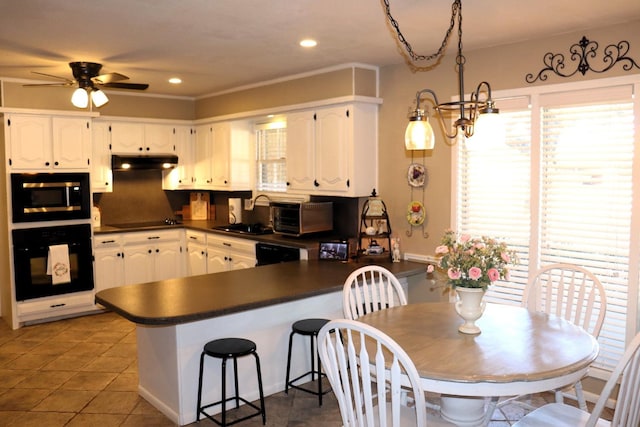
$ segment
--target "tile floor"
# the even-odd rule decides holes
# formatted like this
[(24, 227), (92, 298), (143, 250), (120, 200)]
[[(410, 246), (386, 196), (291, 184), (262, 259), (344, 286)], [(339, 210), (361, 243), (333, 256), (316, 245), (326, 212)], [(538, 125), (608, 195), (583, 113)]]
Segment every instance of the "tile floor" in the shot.
[[(135, 335), (135, 325), (113, 313), (94, 315), (29, 326), (13, 331), (0, 319), (0, 426), (25, 426), (70, 427), (87, 426), (154, 427), (175, 426), (172, 422), (137, 394), (137, 369)], [(288, 396), (282, 392), (266, 398), (267, 427), (304, 427), (309, 426), (340, 427), (341, 423), (337, 402), (331, 393), (325, 395), (323, 407), (318, 407), (316, 396), (291, 389)], [(523, 409), (514, 405), (508, 405), (495, 412), (490, 427), (508, 426), (523, 414)], [(256, 417), (239, 424), (248, 427), (262, 425), (260, 418)], [(535, 396), (534, 403), (544, 403), (551, 395)], [(210, 420), (202, 420), (199, 425), (215, 426)]]

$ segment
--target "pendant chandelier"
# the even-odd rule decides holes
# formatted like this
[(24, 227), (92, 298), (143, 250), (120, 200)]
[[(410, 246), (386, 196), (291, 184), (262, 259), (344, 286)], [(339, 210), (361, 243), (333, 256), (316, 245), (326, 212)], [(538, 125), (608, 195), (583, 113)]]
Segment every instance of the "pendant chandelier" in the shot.
[[(421, 103), (425, 95), (430, 95), (433, 99), (436, 116), (446, 136), (454, 143), (459, 135), (469, 138), (474, 135), (476, 128), (482, 128), (483, 133), (489, 132), (489, 128), (494, 127), (499, 112), (491, 97), (491, 88), (488, 82), (484, 81), (479, 84), (468, 100), (465, 99), (464, 86), (464, 67), (466, 60), (462, 52), (462, 5), (461, 0), (453, 0), (450, 25), (440, 47), (436, 53), (427, 56), (416, 54), (400, 30), (398, 23), (391, 14), (389, 0), (384, 0), (388, 20), (397, 33), (398, 39), (404, 47), (412, 62), (435, 60), (441, 58), (457, 21), (458, 31), (458, 40), (456, 60), (456, 66), (458, 74), (458, 82), (459, 96), (457, 101), (439, 103), (436, 93), (430, 89), (419, 90), (416, 94), (416, 107), (409, 113), (409, 122), (405, 134), (405, 149), (410, 150), (434, 149), (434, 135), (433, 130), (428, 120), (428, 109), (421, 107)], [(447, 121), (457, 114), (458, 116), (450, 130)]]

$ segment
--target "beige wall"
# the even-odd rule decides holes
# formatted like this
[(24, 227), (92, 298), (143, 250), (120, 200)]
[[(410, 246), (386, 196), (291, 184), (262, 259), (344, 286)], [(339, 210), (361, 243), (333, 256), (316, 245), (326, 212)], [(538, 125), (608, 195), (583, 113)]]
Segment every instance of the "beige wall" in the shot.
[[(379, 127), (380, 161), (380, 194), (389, 209), (394, 233), (401, 238), (401, 251), (432, 256), (444, 229), (450, 227), (451, 185), (451, 160), (452, 148), (444, 143), (443, 135), (436, 129), (436, 146), (432, 152), (415, 151), (413, 161), (425, 164), (428, 176), (424, 197), (427, 215), (425, 230), (430, 237), (422, 238), (421, 229), (414, 227), (412, 238), (405, 235), (409, 227), (405, 218), (406, 207), (411, 200), (422, 200), (422, 192), (411, 189), (407, 182), (406, 172), (412, 161), (410, 152), (404, 150), (404, 132), (407, 122), (407, 113), (415, 98), (416, 91), (426, 88), (434, 90), (438, 95), (440, 102), (447, 101), (453, 94), (457, 94), (457, 75), (454, 71), (452, 61), (456, 51), (450, 45), (447, 56), (439, 66), (429, 72), (413, 73), (406, 64), (383, 67), (380, 74), (380, 96), (384, 101), (380, 109)], [(546, 52), (563, 53), (567, 59), (569, 47), (585, 36), (599, 44), (598, 52), (600, 56), (605, 46), (627, 39), (631, 46), (629, 54), (640, 65), (640, 20), (624, 25), (578, 32), (530, 42), (525, 42), (464, 53), (467, 59), (465, 71), (465, 90), (470, 93), (483, 80), (489, 81), (493, 90), (499, 90), (532, 86), (525, 81), (525, 75), (529, 73), (537, 74), (544, 66), (543, 57)], [(598, 78), (605, 78), (640, 73), (639, 69), (624, 71), (619, 63), (614, 69), (602, 74), (590, 72), (570, 78), (562, 78), (551, 74), (545, 84), (554, 84)], [(576, 68), (573, 63), (567, 62), (567, 69)]]

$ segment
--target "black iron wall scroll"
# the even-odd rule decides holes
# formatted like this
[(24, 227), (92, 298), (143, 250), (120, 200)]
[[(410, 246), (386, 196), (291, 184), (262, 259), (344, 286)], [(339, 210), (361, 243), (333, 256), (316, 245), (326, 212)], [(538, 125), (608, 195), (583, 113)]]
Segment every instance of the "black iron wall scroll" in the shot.
[(581, 40), (570, 47), (571, 60), (578, 63), (577, 68), (570, 73), (564, 72), (566, 66), (565, 61), (565, 56), (561, 53), (556, 54), (549, 52), (544, 55), (543, 61), (546, 66), (535, 76), (530, 73), (525, 76), (528, 83), (533, 83), (537, 80), (546, 81), (548, 77), (548, 73), (552, 72), (561, 77), (570, 77), (579, 72), (584, 76), (588, 70), (598, 73), (606, 72), (620, 62), (625, 71), (640, 67), (633, 59), (627, 56), (630, 46), (628, 41), (621, 41), (616, 44), (608, 45), (604, 50), (600, 68), (593, 68), (589, 60), (597, 57), (598, 42), (590, 41), (584, 35)]

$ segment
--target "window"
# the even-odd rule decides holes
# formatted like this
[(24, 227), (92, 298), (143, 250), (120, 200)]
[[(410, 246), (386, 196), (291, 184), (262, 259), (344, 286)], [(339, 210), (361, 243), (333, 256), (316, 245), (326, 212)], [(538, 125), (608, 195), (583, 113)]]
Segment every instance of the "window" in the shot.
[(499, 95), (497, 101), (507, 132), (504, 145), (482, 137), (476, 142), (473, 137), (457, 145), (455, 219), (457, 231), (477, 235), (489, 235), (503, 239), (518, 251), (521, 260), (508, 282), (501, 282), (490, 288), (486, 299), (504, 303), (519, 304), (530, 273), (547, 264), (561, 262), (581, 265), (598, 276), (606, 290), (607, 314), (599, 339), (600, 353), (594, 366), (611, 371), (624, 351), (627, 338), (635, 334), (638, 287), (638, 227), (631, 220), (638, 217), (640, 203), (633, 198), (633, 170), (640, 167), (640, 159), (634, 159), (636, 140), (634, 125), (640, 119), (633, 93), (639, 83), (619, 84), (619, 80), (601, 80), (584, 90), (585, 83), (532, 88)]
[(286, 123), (283, 121), (256, 126), (256, 166), (257, 170), (256, 177), (256, 187), (258, 191), (279, 192), (286, 192)]

